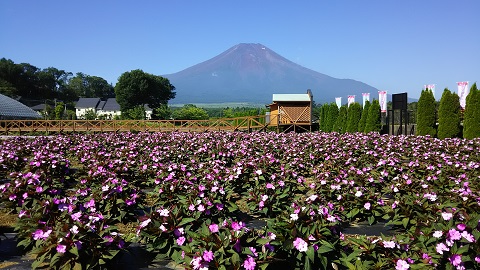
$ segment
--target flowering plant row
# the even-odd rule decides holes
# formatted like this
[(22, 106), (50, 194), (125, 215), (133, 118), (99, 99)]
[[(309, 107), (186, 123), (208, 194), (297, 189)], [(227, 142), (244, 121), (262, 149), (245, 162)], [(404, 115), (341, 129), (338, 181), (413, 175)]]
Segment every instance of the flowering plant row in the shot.
[[(114, 133), (7, 139), (0, 146), (0, 171), (2, 203), (17, 213), (19, 217), (16, 227), (23, 246), (37, 255), (33, 268), (47, 264), (54, 268), (86, 269), (105, 266), (132, 242), (138, 242), (159, 258), (168, 258), (189, 269), (359, 269), (480, 268), (480, 183), (480, 140), (439, 139), (417, 136), (382, 136), (376, 133), (364, 134), (309, 133), (299, 134), (206, 132), (202, 133), (174, 133)], [(351, 235), (345, 231), (351, 224), (363, 222), (370, 224), (385, 223), (396, 233), (392, 235)], [(134, 232), (121, 231), (121, 226), (136, 223)]]

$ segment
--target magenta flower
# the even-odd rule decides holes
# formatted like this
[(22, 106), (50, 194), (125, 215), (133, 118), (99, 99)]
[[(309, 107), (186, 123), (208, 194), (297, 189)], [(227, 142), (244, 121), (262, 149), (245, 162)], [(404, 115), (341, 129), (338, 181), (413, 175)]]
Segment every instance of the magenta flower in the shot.
[(273, 184), (269, 183), (267, 183), (266, 186), (267, 189), (275, 189), (275, 186)]
[(253, 258), (249, 256), (248, 257), (244, 262), (243, 265), (244, 269), (249, 270), (254, 270), (256, 265), (254, 258)]
[(463, 231), (466, 229), (466, 225), (462, 223), (463, 224), (458, 224), (457, 227), (458, 230)]
[(207, 251), (209, 250), (205, 251), (204, 250), (203, 256), (202, 256), (204, 260), (204, 261), (209, 262), (213, 260), (214, 258), (214, 253), (211, 251)]
[(308, 250), (308, 246), (307, 242), (305, 242), (302, 238), (298, 238), (298, 237), (294, 240), (293, 244), (295, 248), (301, 252), (306, 252)]
[(56, 248), (57, 252), (60, 253), (65, 253), (66, 251), (66, 245), (58, 244)]
[(450, 263), (454, 266), (460, 266), (458, 265), (462, 264), (462, 256), (457, 254), (453, 254), (449, 259)]
[(219, 230), (219, 226), (216, 224), (212, 224), (208, 226), (210, 227), (209, 228), (210, 232), (215, 233), (217, 233)]

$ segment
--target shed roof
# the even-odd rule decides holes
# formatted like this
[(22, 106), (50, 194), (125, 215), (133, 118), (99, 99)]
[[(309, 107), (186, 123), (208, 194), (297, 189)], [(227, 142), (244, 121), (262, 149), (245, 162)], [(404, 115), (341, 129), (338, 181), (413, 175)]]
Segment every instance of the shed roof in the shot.
[(98, 103), (100, 102), (100, 98), (80, 98), (77, 102), (75, 106), (75, 108), (79, 109), (82, 108), (97, 108)]
[(0, 119), (38, 119), (43, 117), (39, 113), (33, 110), (27, 106), (11, 98), (4, 95), (0, 94)]
[(273, 96), (272, 101), (275, 102), (281, 101), (296, 102), (309, 102), (311, 101), (311, 97), (308, 93), (306, 94), (273, 94)]

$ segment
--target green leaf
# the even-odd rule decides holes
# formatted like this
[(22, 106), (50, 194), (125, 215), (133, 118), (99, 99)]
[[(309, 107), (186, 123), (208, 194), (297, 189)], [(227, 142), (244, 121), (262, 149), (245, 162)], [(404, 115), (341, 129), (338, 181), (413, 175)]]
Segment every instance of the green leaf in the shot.
[(270, 242), (270, 239), (268, 238), (260, 238), (256, 240), (256, 243), (260, 245), (264, 245)]
[(312, 262), (314, 262), (315, 256), (315, 251), (313, 247), (314, 246), (309, 246), (306, 252), (308, 259)]
[(191, 222), (195, 221), (197, 219), (193, 218), (183, 218), (182, 221), (176, 226), (180, 226), (179, 227)]

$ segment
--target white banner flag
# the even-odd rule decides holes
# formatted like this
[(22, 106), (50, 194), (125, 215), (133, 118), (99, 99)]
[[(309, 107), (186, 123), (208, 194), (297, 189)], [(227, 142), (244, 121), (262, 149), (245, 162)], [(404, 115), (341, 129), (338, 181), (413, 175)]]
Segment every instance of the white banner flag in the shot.
[(370, 101), (370, 93), (362, 93), (363, 101), (363, 108), (365, 107), (366, 101)]
[(379, 100), (381, 111), (382, 112), (387, 112), (387, 91), (379, 91)]
[(426, 84), (428, 85), (424, 85), (424, 89), (427, 90), (431, 90), (433, 94), (433, 95), (435, 99), (435, 84)]
[(341, 104), (341, 99), (343, 98), (339, 97), (337, 97), (335, 98), (337, 106), (340, 110)]
[(348, 98), (348, 106), (347, 104), (348, 107), (353, 103), (355, 102), (355, 95), (349, 95)]
[(457, 82), (458, 90), (458, 94), (460, 102), (460, 106), (464, 109), (465, 109), (466, 103), (466, 98), (469, 93), (468, 82), (469, 81), (464, 81), (466, 82)]

